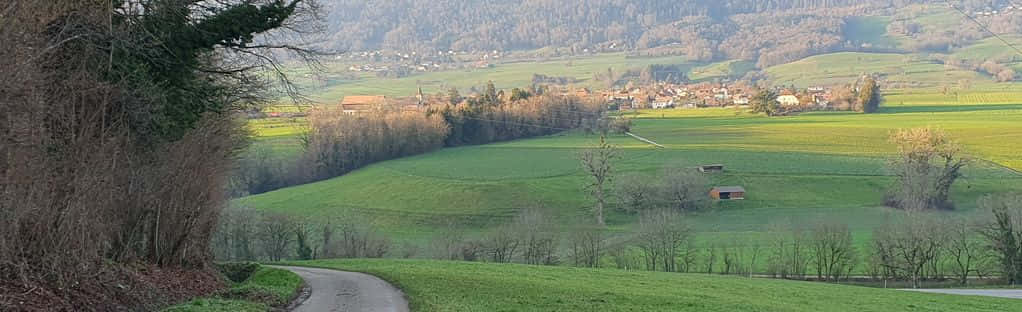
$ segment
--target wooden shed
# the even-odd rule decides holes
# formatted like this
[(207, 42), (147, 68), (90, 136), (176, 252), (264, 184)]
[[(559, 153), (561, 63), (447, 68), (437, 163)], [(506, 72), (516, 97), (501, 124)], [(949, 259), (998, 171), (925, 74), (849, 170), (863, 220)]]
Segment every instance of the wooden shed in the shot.
[(718, 200), (740, 200), (745, 199), (745, 195), (746, 191), (743, 187), (739, 186), (722, 186), (720, 187), (714, 187), (710, 192), (711, 198)]
[(723, 172), (724, 170), (724, 165), (722, 164), (712, 164), (710, 165), (703, 165), (699, 166), (698, 170), (701, 172), (706, 173), (712, 173)]

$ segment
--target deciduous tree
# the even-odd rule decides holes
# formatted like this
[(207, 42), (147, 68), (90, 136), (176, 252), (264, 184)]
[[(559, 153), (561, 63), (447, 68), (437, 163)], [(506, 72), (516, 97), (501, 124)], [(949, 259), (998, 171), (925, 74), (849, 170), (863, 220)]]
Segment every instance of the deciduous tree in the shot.
[(583, 151), (579, 156), (581, 163), (583, 169), (587, 175), (588, 181), (586, 186), (595, 203), (593, 209), (597, 224), (601, 226), (605, 226), (604, 213), (604, 209), (606, 202), (607, 189), (606, 188), (612, 179), (612, 163), (618, 157), (616, 148), (608, 143), (605, 136), (601, 135), (599, 143), (597, 147)]

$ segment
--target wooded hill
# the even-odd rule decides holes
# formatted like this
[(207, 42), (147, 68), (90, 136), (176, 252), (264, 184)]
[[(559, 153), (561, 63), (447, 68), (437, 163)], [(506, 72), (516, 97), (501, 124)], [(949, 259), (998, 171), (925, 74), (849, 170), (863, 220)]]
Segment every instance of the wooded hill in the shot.
[[(540, 49), (550, 47), (570, 48), (572, 52), (618, 50), (633, 50), (677, 46), (656, 52), (688, 56), (697, 60), (741, 58), (760, 62), (760, 66), (771, 65), (812, 54), (859, 47), (847, 37), (846, 19), (850, 17), (892, 13), (913, 4), (947, 7), (946, 2), (935, 0), (729, 0), (637, 1), (603, 0), (568, 2), (546, 0), (474, 1), (388, 0), (326, 0), (328, 30), (324, 48), (346, 51), (360, 51), (382, 49), (429, 52), (440, 50), (473, 51)], [(959, 8), (972, 12), (1001, 9), (1012, 4), (1005, 0), (969, 0), (954, 2)], [(958, 32), (979, 33), (970, 22), (963, 19)]]

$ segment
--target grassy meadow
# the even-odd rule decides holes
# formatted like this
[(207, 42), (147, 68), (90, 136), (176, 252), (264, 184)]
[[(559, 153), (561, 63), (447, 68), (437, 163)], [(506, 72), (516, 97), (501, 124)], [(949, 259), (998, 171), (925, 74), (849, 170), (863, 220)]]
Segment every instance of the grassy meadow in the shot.
[[(775, 222), (803, 223), (825, 218), (848, 222), (860, 244), (868, 239), (873, 228), (896, 213), (881, 205), (888, 185), (895, 181), (885, 167), (896, 146), (887, 139), (896, 129), (931, 126), (943, 128), (960, 141), (974, 160), (952, 192), (957, 211), (945, 213), (953, 217), (977, 215), (976, 198), (987, 194), (1022, 190), (1022, 82), (996, 83), (986, 74), (948, 67), (920, 54), (845, 52), (819, 55), (762, 70), (774, 85), (809, 86), (847, 84), (870, 72), (883, 75), (885, 103), (881, 112), (869, 115), (839, 112), (821, 112), (770, 118), (734, 109), (661, 110), (632, 113), (634, 133), (666, 146), (662, 150), (623, 135), (609, 138), (621, 151), (615, 166), (616, 175), (643, 174), (655, 180), (664, 166), (693, 166), (710, 163), (724, 163), (727, 172), (711, 176), (714, 185), (742, 185), (749, 191), (747, 200), (715, 203), (711, 210), (688, 216), (700, 234), (700, 245), (737, 237), (757, 238)], [(378, 163), (334, 179), (238, 199), (234, 204), (319, 219), (348, 218), (372, 224), (397, 240), (427, 243), (452, 223), (471, 233), (481, 234), (512, 219), (524, 208), (539, 207), (567, 230), (580, 223), (590, 223), (591, 205), (583, 188), (585, 180), (576, 157), (580, 150), (595, 145), (599, 138), (573, 131), (540, 138), (439, 150), (428, 154)], [(368, 73), (344, 73), (345, 62), (327, 63), (327, 73), (315, 80), (309, 72), (297, 71), (298, 81), (316, 90), (312, 97), (323, 103), (334, 103), (345, 95), (409, 96), (420, 86), (429, 94), (453, 87), (464, 90), (493, 80), (498, 88), (529, 86), (533, 73), (577, 78), (580, 86), (603, 88), (592, 77), (612, 67), (617, 73), (651, 64), (675, 65), (688, 70), (689, 78), (696, 81), (741, 77), (754, 68), (752, 61), (725, 61), (707, 64), (690, 62), (681, 57), (630, 57), (622, 53), (564, 59), (497, 63), (489, 68), (425, 73), (397, 79), (380, 78)], [(301, 146), (298, 136), (307, 125), (302, 118), (252, 121), (253, 132), (258, 135), (253, 148), (284, 158), (294, 157)], [(886, 33), (886, 25), (895, 18), (878, 16), (848, 20), (853, 43), (873, 45), (874, 50), (897, 49), (911, 39)], [(914, 7), (917, 21), (929, 29), (955, 28), (957, 13), (942, 7)], [(955, 58), (1000, 57), (1004, 49), (994, 38), (952, 52)], [(608, 218), (610, 231), (624, 233), (633, 229), (637, 217), (615, 211), (613, 203)], [(286, 112), (305, 108), (288, 106), (273, 109)]]
[[(959, 216), (976, 214), (976, 198), (989, 193), (1022, 191), (1022, 156), (1022, 141), (1012, 139), (1022, 136), (1022, 104), (930, 105), (923, 101), (888, 105), (881, 113), (869, 115), (837, 112), (826, 112), (769, 118), (733, 109), (660, 110), (643, 111), (630, 117), (635, 118), (634, 133), (666, 146), (662, 150), (623, 135), (609, 138), (620, 150), (621, 157), (615, 164), (616, 175), (643, 174), (655, 179), (663, 166), (693, 166), (709, 163), (725, 163), (726, 173), (712, 176), (715, 185), (742, 185), (749, 191), (747, 201), (717, 202), (712, 209), (689, 217), (706, 240), (756, 234), (779, 222), (807, 222), (822, 218), (836, 218), (850, 224), (858, 240), (866, 239), (874, 226), (884, 221), (893, 210), (880, 206), (887, 187), (893, 180), (884, 165), (896, 147), (887, 139), (891, 132), (899, 128), (935, 126), (945, 129), (961, 142), (975, 160), (952, 192)], [(400, 240), (427, 242), (452, 221), (471, 231), (481, 232), (507, 222), (523, 208), (539, 206), (566, 227), (588, 220), (590, 203), (583, 189), (584, 178), (576, 157), (580, 150), (595, 145), (598, 138), (573, 131), (552, 136), (486, 145), (444, 149), (429, 154), (378, 163), (338, 178), (239, 199), (235, 204), (315, 218), (361, 218)], [(634, 224), (635, 216), (614, 212), (608, 218), (611, 231), (629, 231)]]
[(416, 260), (324, 260), (287, 263), (293, 265), (328, 268), (369, 273), (393, 283), (407, 295), (412, 310), (417, 311), (856, 311), (1009, 311), (1022, 309), (1022, 301), (1010, 299), (916, 293), (905, 291), (804, 282), (695, 274), (665, 273), (596, 269)]

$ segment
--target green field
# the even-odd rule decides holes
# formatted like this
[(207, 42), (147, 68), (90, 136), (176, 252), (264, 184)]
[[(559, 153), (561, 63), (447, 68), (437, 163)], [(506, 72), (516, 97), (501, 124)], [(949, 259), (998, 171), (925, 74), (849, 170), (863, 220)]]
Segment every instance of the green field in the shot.
[(428, 94), (443, 92), (453, 87), (467, 94), (470, 88), (483, 86), (489, 81), (493, 81), (497, 88), (508, 89), (515, 87), (526, 87), (532, 84), (533, 74), (543, 74), (556, 77), (568, 77), (580, 80), (577, 86), (594, 87), (603, 85), (592, 80), (596, 73), (606, 73), (609, 67), (619, 74), (631, 69), (640, 69), (651, 64), (678, 65), (685, 69), (695, 66), (681, 57), (638, 57), (628, 56), (622, 53), (616, 53), (557, 60), (518, 61), (503, 63), (496, 63), (493, 67), (421, 73), (406, 77), (394, 79), (380, 78), (371, 73), (345, 73), (348, 63), (326, 63), (326, 72), (320, 74), (321, 80), (312, 80), (309, 71), (296, 71), (296, 81), (308, 89), (313, 100), (319, 103), (331, 104), (336, 103), (346, 95), (381, 95), (397, 97), (414, 95), (419, 86)]
[[(770, 118), (732, 109), (646, 111), (638, 115), (632, 132), (667, 146), (661, 150), (625, 136), (611, 137), (623, 156), (616, 165), (617, 174), (642, 173), (654, 179), (663, 166), (724, 163), (728, 172), (711, 177), (715, 185), (741, 185), (749, 190), (748, 201), (718, 203), (709, 211), (688, 216), (702, 233), (702, 242), (723, 237), (756, 236), (772, 223), (834, 218), (849, 223), (860, 243), (893, 211), (880, 205), (886, 189), (894, 180), (884, 167), (895, 146), (886, 140), (891, 132), (901, 128), (931, 126), (943, 127), (962, 143), (976, 160), (953, 190), (958, 215), (976, 214), (976, 198), (985, 194), (1022, 190), (1022, 122), (1022, 83), (996, 83), (985, 74), (943, 66), (932, 57), (918, 54), (845, 52), (820, 55), (763, 69), (772, 84), (802, 86), (849, 84), (866, 74), (881, 74), (885, 101), (882, 113), (870, 115), (829, 112)], [(374, 164), (339, 178), (239, 199), (234, 203), (259, 209), (320, 218), (355, 218), (369, 222), (396, 239), (428, 243), (446, 224), (455, 223), (476, 234), (510, 221), (521, 209), (538, 205), (567, 229), (580, 222), (588, 222), (591, 204), (582, 188), (584, 179), (576, 159), (579, 150), (594, 145), (598, 137), (569, 132), (546, 137), (494, 144), (445, 149), (428, 154)], [(493, 80), (498, 88), (529, 86), (533, 73), (579, 78), (579, 85), (603, 88), (591, 78), (611, 68), (618, 72), (651, 64), (680, 65), (694, 81), (705, 81), (740, 76), (753, 69), (753, 62), (732, 60), (705, 64), (688, 63), (683, 57), (629, 57), (624, 54), (603, 54), (578, 58), (500, 63), (491, 68), (427, 73), (398, 79), (386, 79), (363, 73), (344, 73), (345, 63), (328, 63), (324, 80), (297, 79), (313, 87), (313, 97), (330, 104), (348, 94), (411, 95), (419, 85), (429, 94), (451, 87), (466, 89)], [(294, 158), (301, 146), (298, 136), (306, 125), (303, 119), (269, 119), (252, 123), (258, 137), (253, 148), (267, 150), (282, 158)], [(887, 35), (885, 26), (897, 17), (861, 17), (848, 21), (853, 41), (880, 47), (902, 46), (908, 38)], [(956, 12), (940, 7), (914, 7), (919, 13), (914, 19), (928, 29), (943, 29), (956, 26)], [(991, 38), (952, 52), (959, 57), (995, 57), (1006, 49)], [(634, 227), (636, 216), (612, 211), (608, 218), (610, 231), (627, 232)], [(294, 110), (298, 107), (281, 107), (279, 111)]]
[(732, 60), (728, 61), (720, 62), (692, 68), (687, 77), (694, 81), (710, 81), (716, 79), (723, 79), (730, 78), (735, 79), (743, 77), (747, 73), (755, 69), (755, 63), (747, 61)]
[(799, 61), (767, 68), (765, 72), (774, 85), (792, 85), (802, 88), (817, 85), (839, 85), (852, 83), (865, 74), (882, 74), (886, 84), (896, 86), (900, 89), (923, 89), (928, 92), (934, 92), (938, 86), (948, 85), (955, 86), (962, 80), (972, 81), (974, 86), (979, 88), (993, 82), (989, 78), (973, 71), (950, 68), (921, 56), (912, 54), (844, 52), (812, 56)]
[[(763, 232), (770, 223), (834, 218), (847, 222), (861, 239), (892, 210), (880, 206), (886, 188), (893, 180), (885, 169), (886, 158), (895, 148), (886, 138), (893, 130), (910, 127), (938, 126), (952, 133), (976, 159), (952, 192), (958, 209), (954, 214), (975, 214), (976, 198), (984, 194), (1022, 190), (1021, 158), (1022, 138), (1022, 104), (929, 105), (909, 102), (887, 107), (879, 114), (815, 113), (789, 117), (768, 118), (730, 109), (646, 111), (636, 117), (634, 132), (668, 147), (661, 150), (625, 136), (611, 137), (610, 142), (620, 148), (622, 157), (614, 168), (618, 174), (638, 172), (654, 178), (663, 165), (693, 166), (708, 163), (724, 163), (728, 172), (712, 177), (716, 185), (742, 185), (750, 192), (746, 201), (718, 203), (709, 211), (690, 216), (697, 228), (712, 238)], [(444, 149), (433, 153), (375, 164), (338, 178), (239, 199), (236, 204), (303, 216), (363, 218), (399, 240), (429, 241), (445, 225), (453, 221), (472, 231), (482, 231), (507, 222), (523, 208), (540, 203), (549, 215), (567, 226), (588, 220), (590, 204), (582, 187), (584, 179), (576, 159), (579, 150), (594, 145), (598, 137), (573, 132), (545, 137), (479, 146)], [(614, 212), (607, 219), (612, 231), (628, 231), (634, 224), (635, 216)]]
[(252, 119), (247, 122), (249, 129), (253, 136), (252, 148), (249, 149), (250, 152), (260, 152), (265, 151), (282, 159), (287, 159), (295, 157), (301, 149), (301, 143), (300, 136), (308, 129), (308, 121), (304, 118), (267, 118), (265, 119)]
[(456, 262), (385, 260), (324, 260), (307, 262), (294, 262), (288, 264), (338, 269), (370, 273), (394, 284), (407, 295), (412, 311), (858, 311), (1013, 311), (1022, 309), (1022, 301), (1009, 299), (915, 293), (906, 291), (803, 282), (695, 274), (663, 273), (615, 270)]

